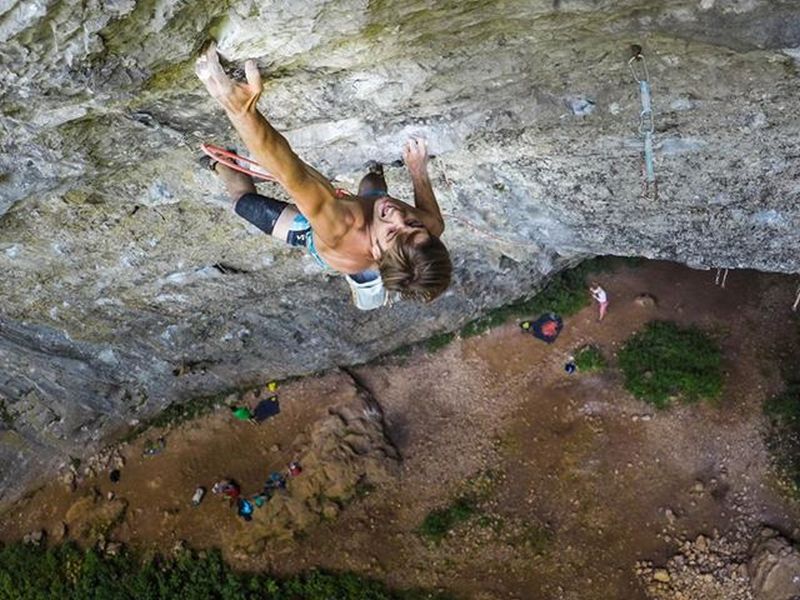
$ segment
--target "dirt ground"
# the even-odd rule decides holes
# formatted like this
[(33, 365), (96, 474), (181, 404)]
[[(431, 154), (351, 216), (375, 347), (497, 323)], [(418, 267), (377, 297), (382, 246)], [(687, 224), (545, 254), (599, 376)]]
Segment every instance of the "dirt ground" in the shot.
[[(109, 530), (109, 537), (140, 549), (169, 551), (179, 539), (196, 548), (220, 547), (237, 568), (290, 573), (316, 567), (360, 572), (397, 586), (445, 589), (467, 599), (639, 600), (647, 597), (633, 570), (637, 560), (663, 561), (674, 552), (676, 538), (727, 530), (736, 519), (766, 524), (796, 538), (800, 533), (800, 507), (781, 496), (770, 473), (761, 434), (763, 400), (780, 389), (779, 363), (800, 349), (796, 317), (790, 311), (795, 284), (789, 277), (744, 271), (731, 272), (725, 290), (714, 285), (714, 273), (657, 261), (597, 276), (612, 301), (607, 318), (598, 324), (594, 306), (568, 318), (557, 342), (547, 346), (510, 323), (481, 336), (455, 341), (435, 354), (418, 353), (354, 369), (384, 408), (389, 435), (404, 459), (400, 476), (346, 507), (338, 517), (314, 526), (293, 542), (274, 542), (261, 556), (247, 556), (235, 550), (232, 540), (247, 524), (213, 496), (194, 509), (189, 502), (195, 487), (233, 476), (248, 494), (259, 490), (269, 472), (283, 469), (292, 458), (292, 440), (336, 403), (353, 395), (352, 381), (344, 372), (294, 381), (280, 387), (282, 414), (259, 426), (232, 420), (226, 408), (168, 431), (152, 431), (120, 449), (125, 459), (120, 481), (113, 485), (105, 474), (82, 481), (74, 492), (55, 480), (2, 513), (0, 540), (14, 540), (33, 530), (57, 531), (69, 508), (92, 488), (128, 503)], [(615, 364), (616, 349), (631, 334), (652, 318), (698, 325), (721, 342), (727, 379), (721, 401), (657, 411), (624, 391)], [(467, 481), (487, 472), (493, 475), (480, 512), (438, 544), (425, 541), (417, 532), (428, 511), (447, 505), (468, 487)], [(566, 374), (562, 368), (568, 354), (588, 342), (598, 345), (612, 364), (600, 374)], [(144, 441), (164, 435), (167, 449), (155, 457), (142, 457)], [(644, 291), (658, 298), (657, 307), (638, 307), (633, 299)]]

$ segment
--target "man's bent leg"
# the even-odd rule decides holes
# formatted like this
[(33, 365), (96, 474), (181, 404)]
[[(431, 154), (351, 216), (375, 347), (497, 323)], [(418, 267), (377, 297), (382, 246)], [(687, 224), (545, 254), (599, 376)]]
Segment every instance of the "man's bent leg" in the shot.
[(308, 225), (299, 221), (295, 223), (296, 219), (300, 214), (296, 207), (288, 203), (258, 194), (250, 176), (217, 163), (213, 169), (222, 180), (228, 193), (233, 201), (233, 207), (235, 212), (266, 233), (293, 246), (304, 246)]
[(217, 162), (212, 169), (222, 181), (230, 197), (235, 204), (243, 195), (251, 193), (256, 194), (256, 189), (253, 181), (250, 176), (230, 168)]

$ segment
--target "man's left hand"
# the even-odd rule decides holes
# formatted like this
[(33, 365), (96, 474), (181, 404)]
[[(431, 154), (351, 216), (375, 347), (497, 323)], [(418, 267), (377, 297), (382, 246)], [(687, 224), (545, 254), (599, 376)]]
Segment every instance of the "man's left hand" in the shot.
[(403, 155), (405, 164), (409, 171), (415, 174), (420, 174), (427, 173), (428, 154), (426, 141), (423, 138), (413, 137), (408, 140), (405, 147)]
[(196, 61), (195, 72), (210, 93), (231, 116), (240, 115), (255, 107), (262, 90), (262, 80), (255, 61), (249, 59), (245, 64), (246, 83), (235, 82), (226, 74), (219, 60), (216, 42), (212, 41)]

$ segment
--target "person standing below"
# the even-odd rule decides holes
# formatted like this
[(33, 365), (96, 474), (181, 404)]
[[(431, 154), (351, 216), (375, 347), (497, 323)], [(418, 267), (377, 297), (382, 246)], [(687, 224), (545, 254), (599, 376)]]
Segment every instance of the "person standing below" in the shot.
[(593, 298), (598, 304), (599, 313), (598, 316), (598, 322), (602, 321), (607, 311), (608, 303), (608, 296), (606, 291), (596, 282), (592, 282), (590, 286), (589, 290)]

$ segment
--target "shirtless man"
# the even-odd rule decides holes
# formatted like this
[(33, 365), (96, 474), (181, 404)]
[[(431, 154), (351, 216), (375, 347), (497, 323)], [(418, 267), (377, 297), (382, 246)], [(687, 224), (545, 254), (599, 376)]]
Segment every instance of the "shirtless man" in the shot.
[(424, 140), (411, 139), (404, 152), (405, 162), (413, 182), (415, 206), (390, 197), (380, 168), (376, 168), (362, 180), (357, 196), (343, 194), (335, 189), (328, 179), (298, 157), (281, 134), (274, 129), (256, 107), (262, 88), (261, 78), (254, 60), (245, 62), (246, 83), (231, 81), (220, 64), (215, 42), (196, 61), (196, 73), (212, 96), (223, 108), (253, 158), (271, 174), (295, 202), (295, 206), (256, 194), (252, 181), (249, 177), (218, 164), (215, 170), (221, 177), (235, 203), (235, 211), (270, 235), (293, 245), (303, 245), (321, 263), (345, 274), (357, 281), (369, 276), (370, 271), (379, 271), (385, 289), (399, 292), (405, 297), (429, 302), (446, 290), (451, 280), (452, 264), (447, 250), (439, 238), (445, 227), (427, 172), (427, 150)]

